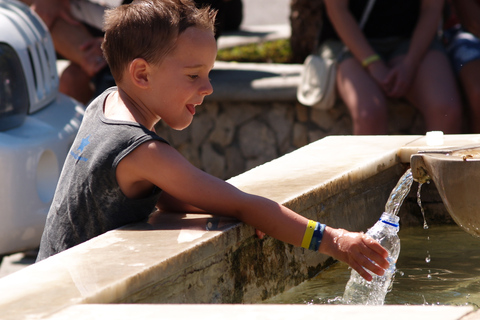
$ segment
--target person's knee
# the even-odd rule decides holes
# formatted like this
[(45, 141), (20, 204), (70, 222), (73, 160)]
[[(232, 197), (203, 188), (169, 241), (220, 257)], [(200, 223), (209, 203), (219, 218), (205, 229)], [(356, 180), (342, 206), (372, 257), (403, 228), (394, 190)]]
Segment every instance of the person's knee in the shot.
[(437, 106), (436, 108), (439, 113), (444, 115), (452, 120), (456, 120), (461, 121), (462, 115), (462, 106), (461, 101), (457, 101), (451, 100), (453, 101), (439, 101), (437, 102)]
[(354, 126), (354, 134), (386, 134), (388, 126), (388, 112), (387, 105), (383, 103), (378, 104), (374, 103), (367, 105), (359, 105), (358, 110), (352, 115)]
[(359, 122), (366, 123), (374, 123), (380, 121), (386, 121), (388, 116), (387, 103), (385, 99), (378, 98), (372, 101), (367, 101), (358, 104), (357, 109), (357, 113), (356, 117)]
[(454, 102), (444, 101), (440, 101), (435, 104), (431, 111), (424, 114), (428, 131), (434, 130), (438, 130), (443, 131), (446, 133), (461, 133), (462, 129), (463, 115), (462, 107), (460, 103)]

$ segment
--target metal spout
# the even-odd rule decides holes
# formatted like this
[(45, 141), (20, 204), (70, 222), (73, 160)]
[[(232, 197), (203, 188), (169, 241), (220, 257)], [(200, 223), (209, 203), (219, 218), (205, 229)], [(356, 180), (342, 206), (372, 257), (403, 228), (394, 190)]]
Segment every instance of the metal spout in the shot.
[(426, 182), (431, 180), (432, 179), (428, 173), (426, 167), (424, 160), (423, 155), (419, 154), (414, 154), (411, 157), (410, 165), (411, 163), (412, 176), (415, 181), (419, 183), (426, 183)]
[(480, 145), (449, 149), (443, 149), (411, 155), (411, 163), (412, 176), (414, 180), (420, 183), (424, 183), (430, 180), (433, 181), (441, 198), (448, 212), (455, 222), (466, 231), (475, 236), (480, 237), (480, 198), (478, 195), (478, 187), (480, 184)]

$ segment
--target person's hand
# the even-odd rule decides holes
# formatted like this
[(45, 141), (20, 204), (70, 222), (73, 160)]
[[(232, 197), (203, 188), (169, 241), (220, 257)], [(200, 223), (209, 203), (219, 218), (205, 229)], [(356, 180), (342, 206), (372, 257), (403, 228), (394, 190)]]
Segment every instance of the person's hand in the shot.
[(99, 71), (104, 68), (107, 64), (105, 60), (101, 49), (101, 45), (104, 39), (100, 37), (98, 38), (92, 38), (83, 44), (80, 48), (83, 54), (84, 59), (81, 65), (82, 69), (90, 76), (94, 75)]
[(386, 64), (381, 60), (378, 60), (373, 62), (369, 65), (368, 66), (366, 70), (374, 80), (385, 93), (387, 93), (386, 88), (384, 84), (386, 78), (390, 72), (390, 68), (388, 68)]
[(366, 270), (368, 270), (380, 276), (384, 274), (385, 270), (389, 267), (389, 263), (386, 259), (389, 253), (376, 241), (372, 238), (362, 233), (351, 232), (341, 229), (335, 229), (327, 226), (325, 229), (323, 239), (320, 247), (320, 251), (329, 255), (336, 259), (347, 263), (364, 278), (368, 281), (372, 281), (372, 275)]
[(390, 72), (387, 75), (383, 84), (387, 96), (394, 98), (398, 98), (402, 97), (406, 95), (410, 87), (414, 77), (414, 69), (402, 61), (391, 68)]
[(66, 21), (71, 24), (76, 24), (80, 23), (72, 16), (70, 9), (70, 0), (34, 0), (31, 6), (32, 10), (36, 12), (44, 22), (49, 30), (53, 26), (56, 20), (60, 18)]

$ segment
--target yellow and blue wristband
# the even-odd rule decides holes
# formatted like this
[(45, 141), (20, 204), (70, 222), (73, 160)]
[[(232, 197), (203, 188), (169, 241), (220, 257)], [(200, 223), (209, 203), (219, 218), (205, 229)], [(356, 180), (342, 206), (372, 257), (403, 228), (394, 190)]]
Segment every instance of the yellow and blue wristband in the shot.
[(307, 226), (302, 242), (301, 247), (315, 251), (318, 251), (322, 240), (323, 238), (323, 234), (326, 226), (325, 224), (321, 224), (312, 220), (309, 220)]

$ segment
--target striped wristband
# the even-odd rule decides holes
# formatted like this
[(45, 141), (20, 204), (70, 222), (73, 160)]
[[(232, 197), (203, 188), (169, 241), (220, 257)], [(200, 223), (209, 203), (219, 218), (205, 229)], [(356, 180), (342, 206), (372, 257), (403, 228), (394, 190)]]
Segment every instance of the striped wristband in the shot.
[(302, 242), (301, 247), (315, 251), (318, 251), (323, 237), (323, 233), (325, 229), (326, 225), (325, 224), (321, 224), (312, 220), (309, 220), (307, 226)]

